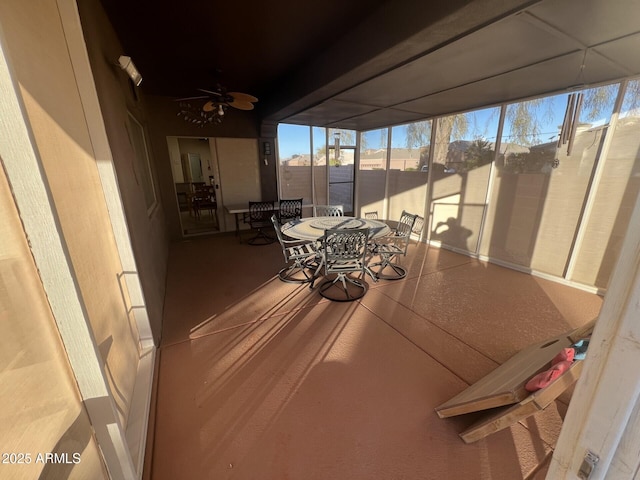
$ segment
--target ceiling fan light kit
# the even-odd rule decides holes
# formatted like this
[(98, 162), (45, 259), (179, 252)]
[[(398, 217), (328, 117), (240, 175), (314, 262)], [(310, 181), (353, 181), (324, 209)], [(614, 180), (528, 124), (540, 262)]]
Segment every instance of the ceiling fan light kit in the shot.
[(229, 107), (246, 111), (254, 109), (253, 103), (259, 100), (255, 97), (248, 94), (237, 92), (228, 92), (222, 87), (218, 85), (214, 90), (199, 89), (204, 95), (188, 98), (178, 99), (180, 110), (177, 115), (186, 121), (202, 127), (208, 124), (217, 124), (221, 123), (225, 115), (226, 111)]

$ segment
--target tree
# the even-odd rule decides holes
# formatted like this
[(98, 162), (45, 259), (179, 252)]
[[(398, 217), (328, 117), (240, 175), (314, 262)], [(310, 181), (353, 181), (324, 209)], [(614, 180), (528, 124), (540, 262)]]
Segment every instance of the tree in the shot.
[(489, 142), (482, 139), (477, 139), (470, 143), (465, 153), (465, 169), (468, 171), (481, 166), (491, 163), (494, 157), (494, 150)]
[(415, 147), (422, 147), (430, 143), (431, 131), (431, 121), (421, 121), (408, 124), (406, 131), (406, 145), (409, 150)]
[(443, 166), (446, 164), (450, 140), (460, 140), (466, 135), (468, 128), (468, 121), (465, 114), (457, 114), (440, 118), (438, 124), (436, 132), (436, 138), (433, 159), (433, 164), (439, 164)]
[(420, 148), (420, 158), (417, 170), (421, 170), (423, 166), (428, 164), (429, 147), (431, 135), (431, 121), (422, 121), (416, 122), (407, 125), (405, 142), (407, 149), (411, 150), (416, 147)]
[(593, 121), (598, 119), (604, 114), (610, 115), (612, 110), (614, 101), (619, 90), (618, 84), (614, 84), (596, 88), (585, 90), (582, 110), (585, 114), (587, 120)]
[(356, 144), (356, 132), (353, 130), (337, 129), (329, 128), (329, 145), (333, 144), (336, 133), (339, 135), (340, 143), (341, 146), (347, 145), (352, 146)]
[(505, 122), (509, 122), (510, 128), (510, 138), (511, 142), (524, 146), (529, 146), (538, 142), (539, 135), (543, 132), (541, 130), (543, 123), (553, 120), (553, 114), (551, 97), (546, 97), (512, 104), (507, 107)]
[(623, 110), (629, 114), (629, 115), (638, 116), (640, 115), (640, 80), (629, 81), (627, 88), (624, 101)]
[[(506, 119), (509, 124), (511, 141), (523, 146), (529, 146), (541, 143), (540, 138), (542, 127), (554, 119), (553, 104), (554, 97), (546, 97), (537, 99), (515, 103), (507, 106)], [(619, 90), (619, 84), (614, 84), (605, 86), (582, 90), (583, 98), (581, 116), (588, 121), (596, 121), (604, 117), (608, 118), (611, 114), (616, 96)], [(557, 126), (559, 131), (561, 126)]]
[[(329, 145), (334, 144), (335, 146), (334, 140), (337, 136), (339, 139), (339, 145), (342, 146), (349, 145), (347, 146), (352, 146), (356, 144), (356, 132), (353, 130), (337, 129), (333, 129), (329, 128)], [(329, 151), (329, 164), (332, 166), (340, 166), (342, 163), (341, 159), (341, 155), (335, 155), (338, 153), (335, 148)]]

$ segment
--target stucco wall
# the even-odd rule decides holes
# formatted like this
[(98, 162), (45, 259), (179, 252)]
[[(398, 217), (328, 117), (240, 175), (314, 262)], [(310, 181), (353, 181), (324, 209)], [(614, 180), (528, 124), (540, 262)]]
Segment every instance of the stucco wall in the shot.
[[(87, 415), (84, 409), (44, 292), (4, 171), (0, 164), (0, 283), (0, 451), (3, 455), (0, 464), (0, 478), (7, 479), (100, 479), (107, 478)], [(52, 452), (69, 459), (70, 463), (46, 463), (37, 455)], [(3, 1), (2, 18), (17, 18), (12, 15), (6, 16), (10, 6)]]
[(58, 10), (55, 0), (46, 0), (36, 3), (11, 0), (0, 3), (0, 16), (15, 80), (19, 83), (26, 113), (52, 195), (52, 204), (56, 211), (95, 339), (100, 351), (122, 424), (126, 425), (135, 381), (139, 356), (137, 330), (129, 305), (128, 292), (119, 279), (123, 272), (115, 242), (95, 157)]
[[(156, 149), (150, 140), (150, 118), (143, 87), (134, 91), (126, 74), (118, 67), (117, 62), (120, 55), (126, 54), (98, 0), (79, 0), (78, 5), (83, 31), (118, 181), (119, 188), (127, 220), (128, 229), (137, 263), (137, 267), (144, 293), (152, 330), (156, 341), (160, 338), (168, 249), (163, 197), (158, 186), (155, 156)], [(135, 170), (135, 156), (126, 127), (128, 110), (144, 128), (151, 157), (152, 177), (155, 185), (157, 205), (151, 212), (147, 211), (140, 179)]]
[[(177, 104), (172, 98), (155, 96), (149, 96), (145, 99), (149, 117), (149, 129), (153, 153), (154, 165), (157, 176), (160, 193), (165, 208), (167, 232), (171, 241), (183, 240), (178, 209), (175, 199), (174, 183), (167, 141), (168, 136), (182, 137), (217, 138), (258, 138), (258, 125), (256, 113), (229, 109), (222, 124), (198, 127), (188, 123), (177, 116)], [(275, 170), (274, 161), (270, 161), (268, 166), (261, 162), (258, 166), (261, 178), (271, 184), (275, 183)], [(200, 86), (194, 85), (194, 90)]]

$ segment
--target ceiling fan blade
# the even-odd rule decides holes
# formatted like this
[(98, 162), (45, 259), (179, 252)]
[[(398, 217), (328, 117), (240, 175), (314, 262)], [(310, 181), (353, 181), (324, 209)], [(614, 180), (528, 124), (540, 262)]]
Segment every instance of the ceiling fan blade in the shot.
[(196, 100), (208, 98), (210, 97), (206, 96), (196, 96), (194, 97), (189, 97), (176, 99), (175, 101), (183, 101)]
[(229, 102), (228, 105), (237, 109), (242, 110), (254, 110), (254, 106), (251, 102), (235, 100), (233, 102)]
[(220, 96), (222, 96), (222, 93), (208, 90), (204, 89), (198, 88), (199, 91), (213, 95)]
[(235, 92), (230, 92), (227, 94), (231, 96), (236, 100), (237, 100), (245, 102), (257, 102), (258, 100), (256, 97), (245, 93)]

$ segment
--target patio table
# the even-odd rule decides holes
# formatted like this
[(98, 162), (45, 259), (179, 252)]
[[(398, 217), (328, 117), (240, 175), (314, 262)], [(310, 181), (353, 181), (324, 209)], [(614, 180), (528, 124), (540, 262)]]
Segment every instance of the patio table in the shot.
[[(249, 204), (247, 203), (226, 205), (225, 206), (227, 213), (234, 215), (235, 221), (235, 236), (238, 237), (240, 236), (240, 220), (244, 223), (248, 223)], [(279, 211), (279, 200), (274, 203), (274, 211)], [(303, 204), (303, 208), (309, 207), (313, 206), (310, 204)]]
[(326, 229), (347, 228), (369, 228), (370, 232), (370, 238), (377, 238), (389, 234), (391, 230), (387, 224), (378, 220), (343, 216), (341, 217), (309, 217), (291, 221), (283, 225), (281, 228), (282, 233), (292, 238), (311, 241), (320, 239), (323, 236)]

